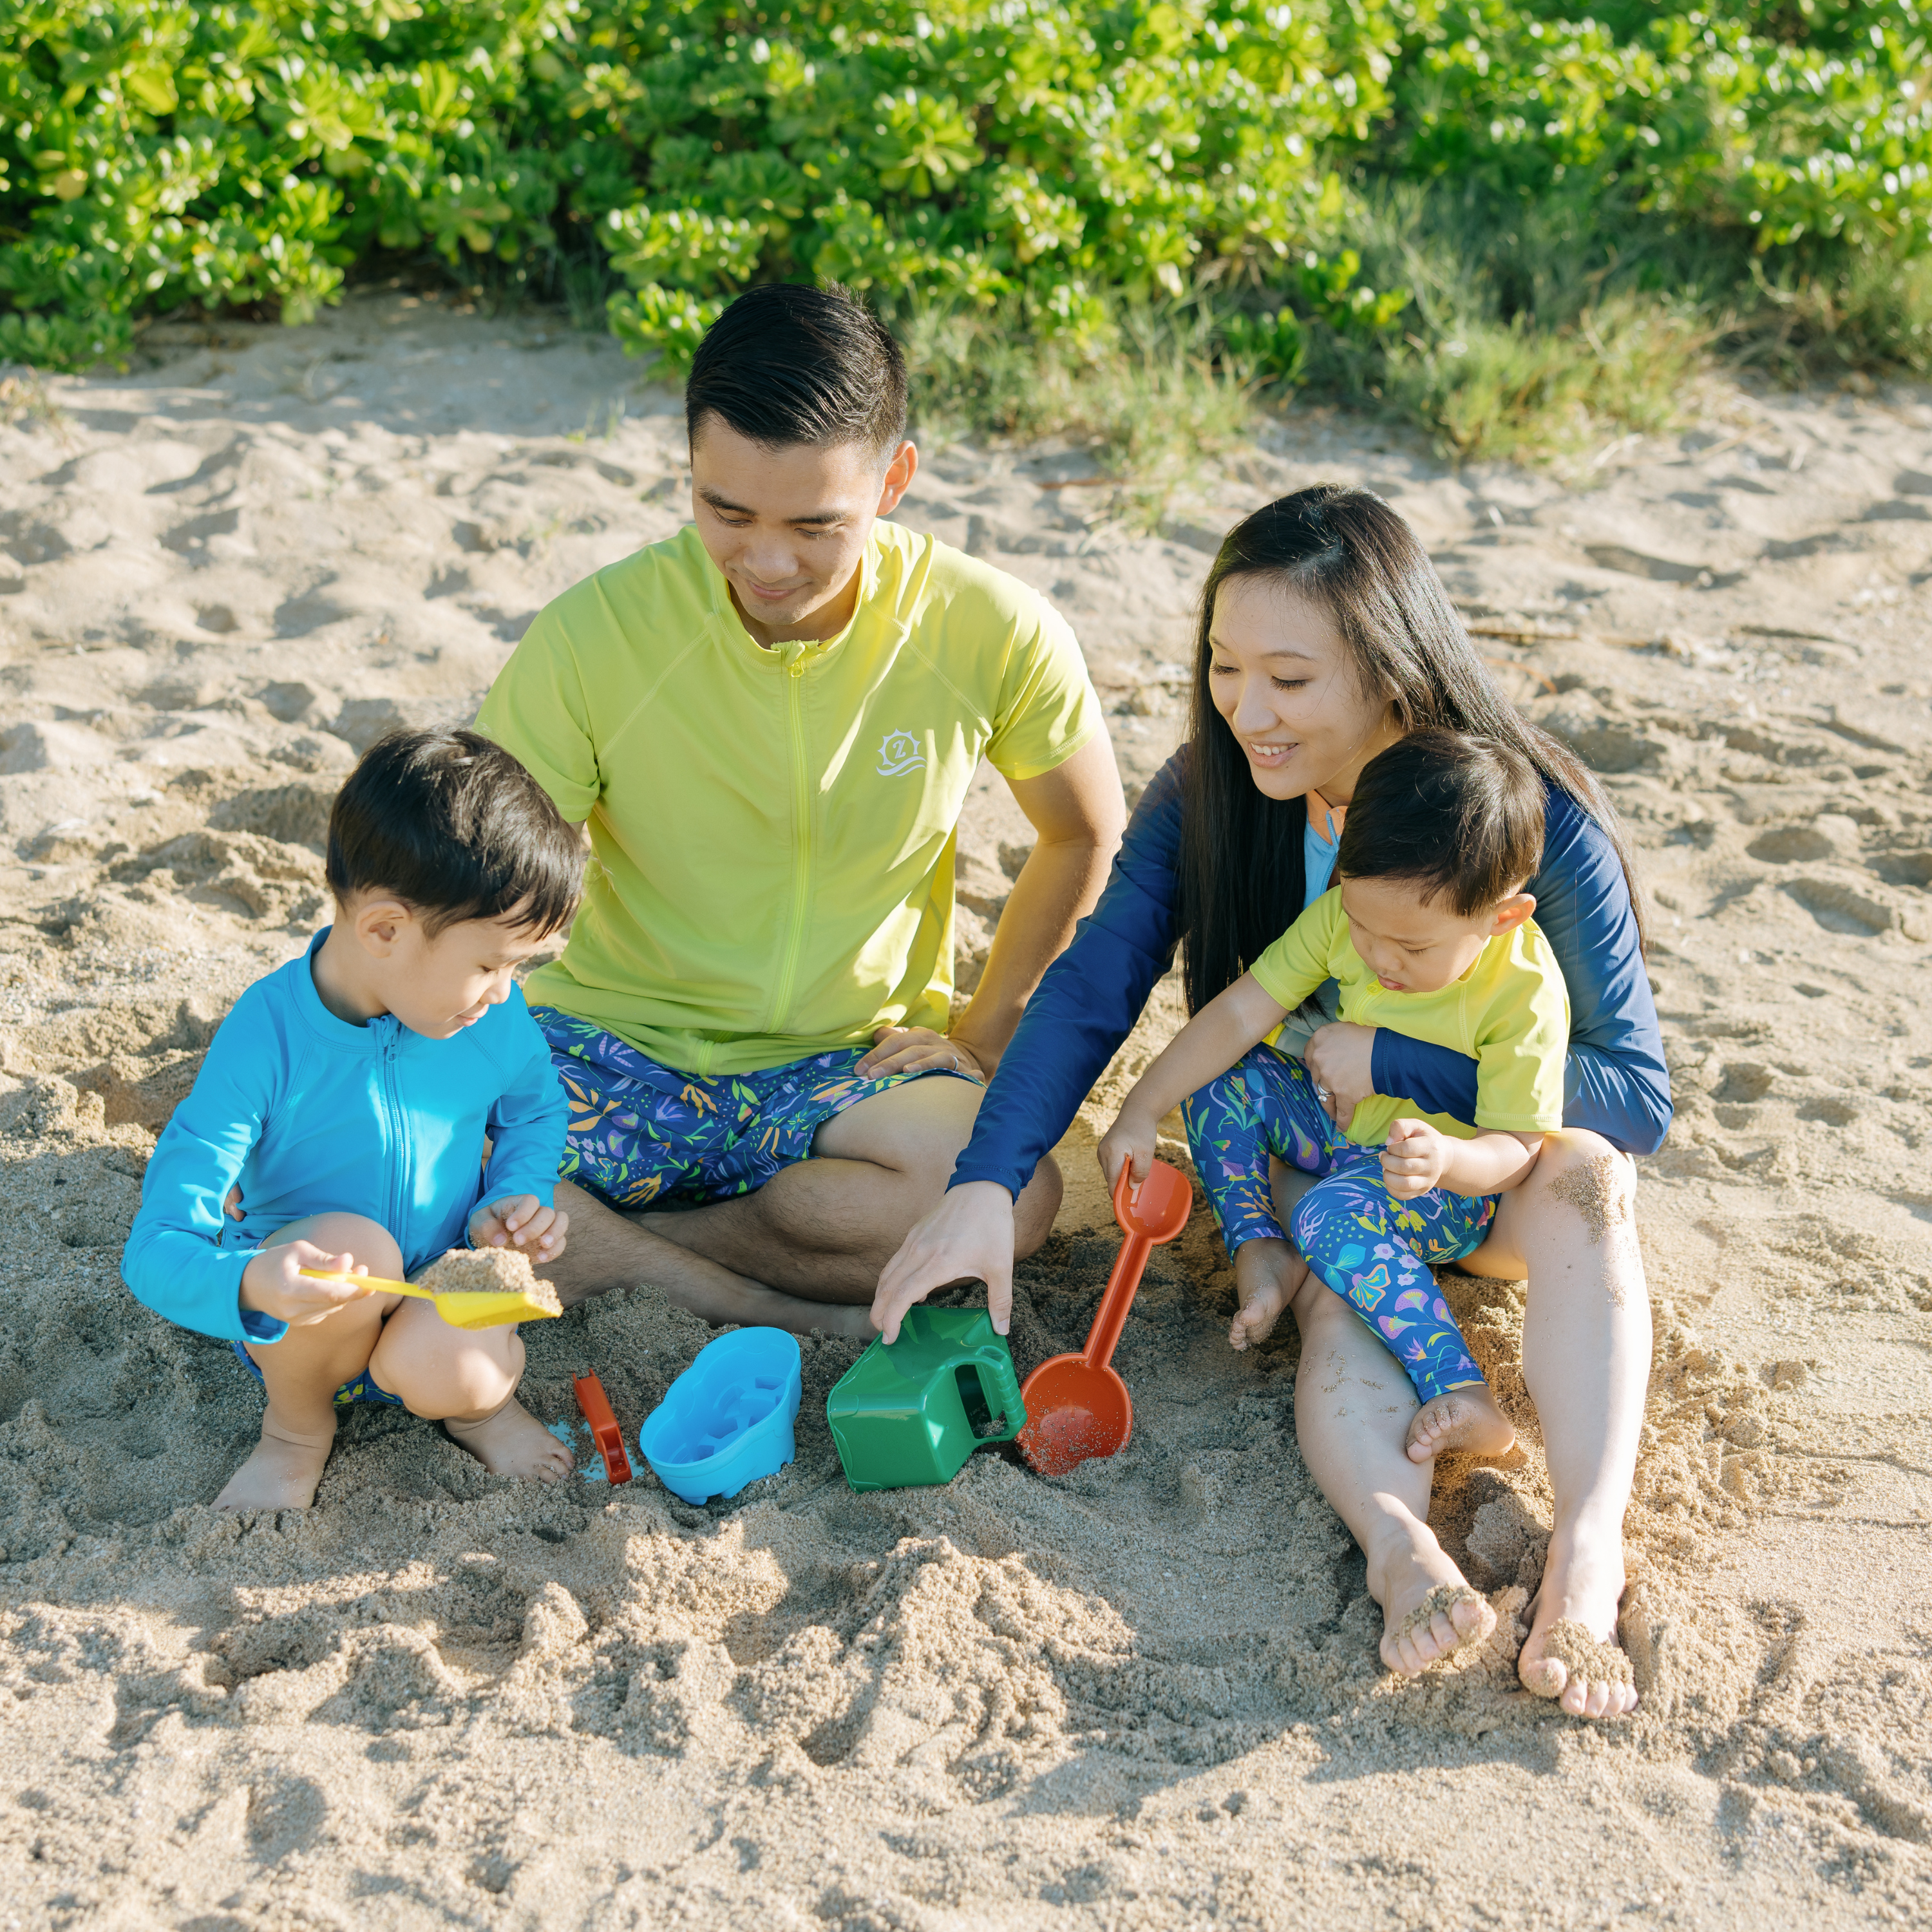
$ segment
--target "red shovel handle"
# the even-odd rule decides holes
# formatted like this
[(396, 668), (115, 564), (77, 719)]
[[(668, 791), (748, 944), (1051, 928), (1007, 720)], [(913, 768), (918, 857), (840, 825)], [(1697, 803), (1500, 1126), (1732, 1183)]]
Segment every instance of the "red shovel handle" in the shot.
[(605, 1465), (608, 1478), (614, 1484), (628, 1482), (633, 1478), (622, 1434), (599, 1378), (593, 1372), (573, 1379), (578, 1403)]
[[(1175, 1238), (1186, 1223), (1188, 1208), (1177, 1200), (1161, 1225), (1150, 1231), (1136, 1210), (1131, 1163), (1124, 1162), (1114, 1188), (1113, 1201), (1116, 1219), (1127, 1236), (1109, 1276), (1082, 1355), (1089, 1366), (1107, 1367), (1121, 1333), (1154, 1246)], [(1164, 1192), (1168, 1183), (1181, 1188), (1190, 1206), (1192, 1194), (1175, 1171), (1156, 1161), (1143, 1189), (1160, 1177)]]

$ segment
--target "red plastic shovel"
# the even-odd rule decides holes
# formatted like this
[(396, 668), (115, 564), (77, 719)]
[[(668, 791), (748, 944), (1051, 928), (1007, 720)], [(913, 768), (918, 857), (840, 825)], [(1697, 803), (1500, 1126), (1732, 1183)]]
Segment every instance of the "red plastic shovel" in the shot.
[(1022, 1388), (1028, 1420), (1016, 1440), (1032, 1467), (1043, 1475), (1064, 1475), (1089, 1458), (1113, 1456), (1132, 1436), (1132, 1406), (1128, 1389), (1109, 1364), (1154, 1246), (1170, 1243), (1184, 1229), (1192, 1208), (1192, 1190), (1186, 1179), (1172, 1166), (1156, 1160), (1147, 1180), (1132, 1190), (1130, 1166), (1124, 1166), (1113, 1195), (1116, 1219), (1128, 1237), (1108, 1279), (1084, 1352), (1052, 1358), (1034, 1370)]

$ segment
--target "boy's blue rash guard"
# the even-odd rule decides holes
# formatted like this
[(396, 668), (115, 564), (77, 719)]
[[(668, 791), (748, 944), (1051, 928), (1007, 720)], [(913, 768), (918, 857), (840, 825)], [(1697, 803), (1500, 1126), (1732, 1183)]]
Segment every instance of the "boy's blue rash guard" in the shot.
[[(262, 1239), (300, 1217), (328, 1210), (360, 1214), (394, 1236), (410, 1271), (466, 1240), (467, 1218), (478, 1200), (528, 1193), (550, 1205), (565, 1138), (568, 1103), (545, 1042), (518, 990), (462, 1032), (442, 1041), (418, 1036), (388, 1015), (358, 1027), (331, 1014), (314, 988), (310, 962), (326, 928), (302, 955), (248, 988), (220, 1027), (191, 1090), (164, 1130), (145, 1174), (142, 1204), (124, 1253), (122, 1277), (140, 1301), (178, 1324), (218, 1338), (262, 1344), (280, 1340), (287, 1324), (238, 1305), (242, 1273)], [(223, 1214), (224, 1198), (238, 1180), (246, 1218), (238, 1223)], [(485, 1135), (492, 1143), (486, 1188), (480, 1164)]]
[[(997, 1180), (1017, 1198), (1040, 1159), (1058, 1142), (1173, 960), (1178, 942), (1175, 908), (1184, 800), (1185, 747), (1156, 775), (1137, 807), (1100, 902), (1036, 990), (988, 1088), (950, 1184)], [(1546, 782), (1546, 836), (1542, 866), (1528, 887), (1538, 900), (1535, 916), (1564, 974), (1573, 1010), (1564, 1108), (1565, 1125), (1591, 1130), (1623, 1150), (1648, 1154), (1662, 1145), (1672, 1113), (1661, 1038), (1626, 882), (1610, 839), (1566, 791)], [(1372, 1066), (1376, 1091), (1408, 1095), (1430, 1112), (1474, 1119), (1477, 1063), (1465, 1055), (1381, 1028), (1376, 1032)]]

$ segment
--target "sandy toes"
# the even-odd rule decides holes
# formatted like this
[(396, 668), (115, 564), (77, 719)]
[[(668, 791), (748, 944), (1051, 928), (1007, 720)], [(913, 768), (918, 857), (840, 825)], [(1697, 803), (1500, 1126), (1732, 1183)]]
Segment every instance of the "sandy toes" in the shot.
[(549, 1483), (560, 1482), (572, 1473), (574, 1465), (570, 1452), (512, 1396), (490, 1415), (472, 1424), (446, 1419), (443, 1425), (452, 1440), (482, 1462), (492, 1473)]
[(326, 1433), (306, 1434), (286, 1430), (264, 1418), (259, 1445), (219, 1493), (213, 1506), (220, 1510), (245, 1510), (309, 1508), (330, 1454), (334, 1437), (333, 1426)]
[(1378, 1649), (1384, 1665), (1402, 1675), (1412, 1677), (1468, 1644), (1484, 1640), (1495, 1628), (1495, 1613), (1481, 1594), (1466, 1582), (1430, 1582), (1421, 1578), (1416, 1589), (1394, 1596), (1385, 1606), (1385, 1631)]
[(1426, 1402), (1411, 1423), (1406, 1442), (1409, 1460), (1420, 1464), (1450, 1451), (1491, 1456), (1504, 1454), (1515, 1444), (1515, 1431), (1486, 1385), (1474, 1384), (1450, 1391)]
[(1591, 1718), (1620, 1716), (1635, 1709), (1639, 1701), (1629, 1658), (1616, 1644), (1617, 1619), (1624, 1584), (1620, 1549), (1614, 1562), (1594, 1562), (1584, 1552), (1566, 1558), (1552, 1542), (1541, 1587), (1529, 1608), (1532, 1625), (1519, 1660), (1519, 1676), (1526, 1688), (1538, 1696), (1555, 1700), (1570, 1714)]

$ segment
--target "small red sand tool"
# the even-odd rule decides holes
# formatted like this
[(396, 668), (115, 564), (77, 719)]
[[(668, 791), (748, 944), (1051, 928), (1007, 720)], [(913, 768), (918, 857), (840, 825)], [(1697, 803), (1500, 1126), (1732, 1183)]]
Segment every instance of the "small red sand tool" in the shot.
[(1132, 1406), (1128, 1389), (1109, 1364), (1154, 1246), (1171, 1242), (1184, 1230), (1192, 1209), (1192, 1190), (1187, 1180), (1174, 1168), (1156, 1160), (1147, 1180), (1132, 1190), (1130, 1167), (1124, 1166), (1113, 1196), (1116, 1219), (1128, 1236), (1108, 1280), (1083, 1352), (1053, 1357), (1034, 1370), (1021, 1391), (1028, 1420), (1016, 1440), (1033, 1468), (1045, 1475), (1064, 1475), (1089, 1458), (1112, 1456), (1126, 1444), (1132, 1433)]
[(609, 1480), (614, 1484), (628, 1482), (633, 1478), (622, 1434), (598, 1376), (592, 1372), (573, 1378), (578, 1404), (603, 1459)]

